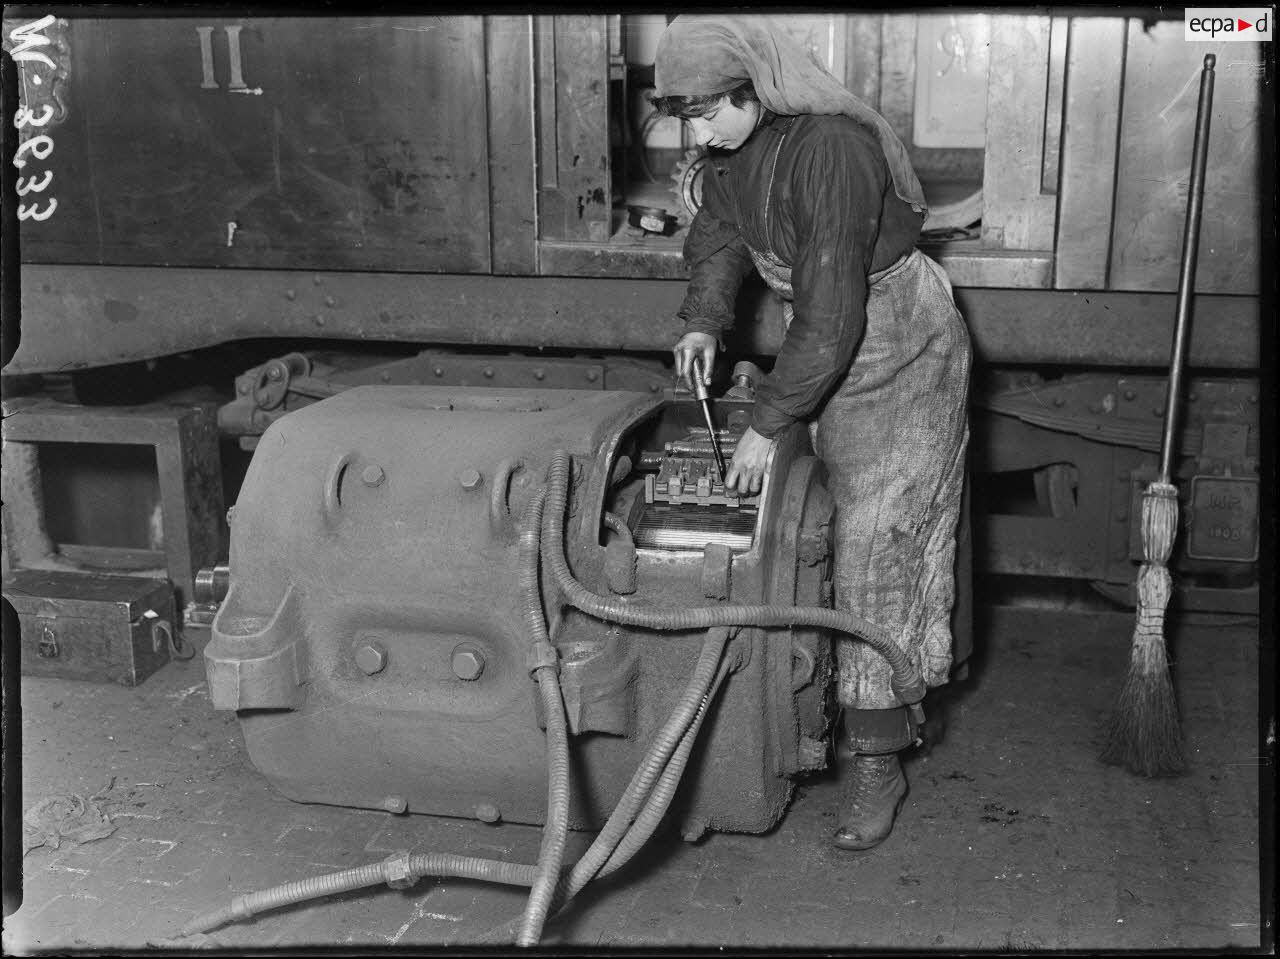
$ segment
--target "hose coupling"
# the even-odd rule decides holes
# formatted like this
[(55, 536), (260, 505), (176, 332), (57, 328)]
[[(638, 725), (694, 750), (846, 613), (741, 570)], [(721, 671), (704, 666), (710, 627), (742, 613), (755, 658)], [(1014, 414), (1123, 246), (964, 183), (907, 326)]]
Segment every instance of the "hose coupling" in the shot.
[(893, 691), (901, 703), (910, 706), (920, 703), (927, 692), (927, 688), (923, 678), (918, 669), (912, 668), (911, 675), (902, 682), (896, 673), (891, 677), (890, 684)]
[(559, 673), (559, 657), (557, 649), (551, 643), (543, 641), (536, 643), (530, 648), (526, 658), (526, 664), (530, 674), (535, 673), (539, 668), (549, 667)]
[(418, 878), (413, 872), (410, 865), (410, 853), (406, 851), (400, 851), (388, 857), (383, 863), (383, 871), (386, 883), (390, 888), (400, 890), (411, 888), (416, 882)]

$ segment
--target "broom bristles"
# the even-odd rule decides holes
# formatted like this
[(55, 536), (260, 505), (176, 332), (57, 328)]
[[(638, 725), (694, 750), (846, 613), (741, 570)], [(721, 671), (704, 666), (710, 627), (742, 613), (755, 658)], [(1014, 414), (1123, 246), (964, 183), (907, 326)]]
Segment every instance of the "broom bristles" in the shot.
[(1145, 669), (1132, 660), (1107, 731), (1107, 740), (1100, 757), (1104, 763), (1123, 766), (1133, 773), (1147, 777), (1175, 775), (1185, 771), (1185, 757), (1173, 685), (1166, 665), (1157, 670)]
[(1146, 562), (1140, 568), (1138, 578), (1138, 611), (1128, 672), (1108, 728), (1106, 743), (1100, 755), (1103, 762), (1124, 766), (1132, 772), (1148, 777), (1177, 774), (1186, 770), (1182, 737), (1173, 686), (1169, 671), (1163, 634), (1164, 614), (1173, 589), (1168, 569), (1158, 563)]

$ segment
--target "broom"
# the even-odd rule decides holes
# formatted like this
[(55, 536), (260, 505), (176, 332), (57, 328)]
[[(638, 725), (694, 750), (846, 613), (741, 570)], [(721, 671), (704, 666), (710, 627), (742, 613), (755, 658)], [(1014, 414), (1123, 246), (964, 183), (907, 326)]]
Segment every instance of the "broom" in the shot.
[(1137, 614), (1128, 672), (1107, 730), (1107, 740), (1100, 757), (1104, 763), (1120, 765), (1142, 776), (1173, 775), (1186, 769), (1183, 742), (1164, 640), (1165, 611), (1172, 593), (1172, 582), (1167, 566), (1178, 528), (1178, 491), (1172, 481), (1180, 398), (1190, 326), (1191, 301), (1197, 258), (1216, 56), (1205, 55), (1201, 78), (1176, 307), (1176, 320), (1165, 405), (1159, 476), (1144, 491), (1141, 513), (1142, 564), (1137, 577)]

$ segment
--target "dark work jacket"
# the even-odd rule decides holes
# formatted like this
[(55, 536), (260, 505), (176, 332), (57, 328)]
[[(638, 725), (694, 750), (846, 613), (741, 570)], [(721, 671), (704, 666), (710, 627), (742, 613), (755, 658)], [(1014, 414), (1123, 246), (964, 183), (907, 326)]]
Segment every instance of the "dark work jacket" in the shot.
[(807, 418), (847, 372), (864, 329), (869, 274), (888, 267), (913, 249), (924, 218), (898, 197), (880, 145), (868, 130), (846, 116), (767, 117), (738, 152), (714, 156), (703, 174), (703, 201), (686, 238), (684, 254), (692, 276), (679, 316), (685, 320), (685, 332), (705, 332), (719, 337), (733, 325), (736, 294), (753, 265), (749, 248), (772, 255), (791, 267), (794, 316), (773, 369), (758, 388), (751, 426), (763, 436), (773, 438), (794, 421)]

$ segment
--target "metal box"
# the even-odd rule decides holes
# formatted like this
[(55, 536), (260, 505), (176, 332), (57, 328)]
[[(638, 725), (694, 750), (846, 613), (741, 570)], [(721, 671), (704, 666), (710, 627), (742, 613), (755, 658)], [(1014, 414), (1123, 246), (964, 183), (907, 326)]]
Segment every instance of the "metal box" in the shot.
[(21, 637), (21, 667), (23, 674), (136, 685), (170, 660), (170, 640), (174, 619), (174, 593), (169, 580), (68, 571), (21, 569), (4, 576), (3, 597), (12, 604), (19, 617)]

